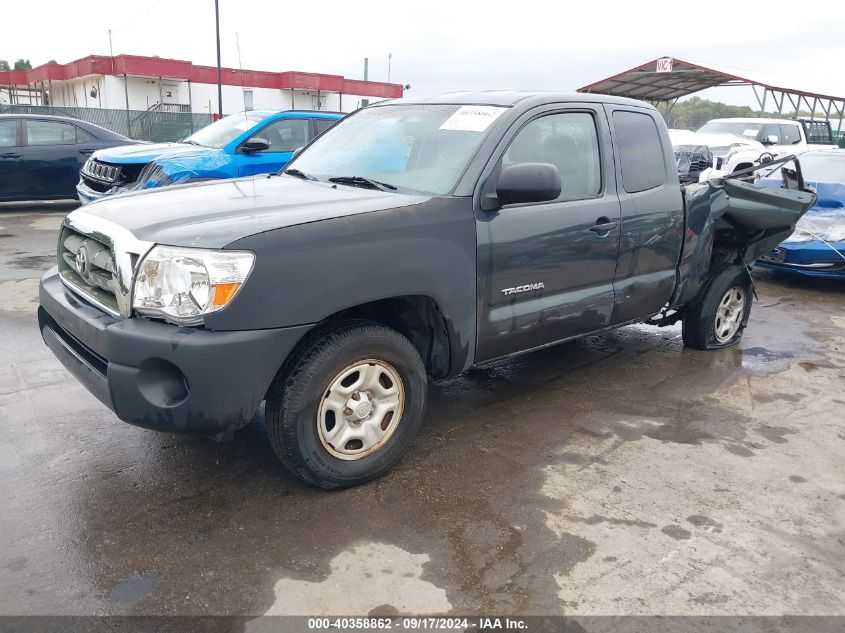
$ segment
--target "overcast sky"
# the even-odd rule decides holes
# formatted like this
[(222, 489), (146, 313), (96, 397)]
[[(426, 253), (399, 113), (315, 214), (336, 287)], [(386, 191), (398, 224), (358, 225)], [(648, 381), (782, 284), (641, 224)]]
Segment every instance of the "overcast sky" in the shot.
[[(393, 50), (391, 81), (411, 84), (413, 95), (468, 89), (514, 89), (571, 90), (663, 55), (757, 71), (781, 79), (790, 86), (845, 96), (845, 19), (840, 0), (816, 0), (808, 11), (793, 1), (741, 2), (604, 1), (582, 2), (520, 0), (500, 3), (429, 0), (281, 2), (277, 0), (220, 0), (223, 66), (238, 67), (237, 32), (243, 68), (274, 71), (295, 70), (340, 74), (354, 79), (363, 77), (363, 57), (370, 58), (370, 79), (387, 81), (389, 50)], [(90, 54), (109, 54), (108, 29), (112, 29), (115, 54), (155, 55), (210, 65), (215, 63), (213, 0), (147, 0), (140, 2), (89, 0), (39, 0), (35, 2), (4, 2), (0, 14), (6, 26), (0, 39), (0, 59), (29, 58), (35, 67), (53, 57), (62, 64)], [(751, 88), (722, 88), (704, 96), (735, 104), (754, 104)]]

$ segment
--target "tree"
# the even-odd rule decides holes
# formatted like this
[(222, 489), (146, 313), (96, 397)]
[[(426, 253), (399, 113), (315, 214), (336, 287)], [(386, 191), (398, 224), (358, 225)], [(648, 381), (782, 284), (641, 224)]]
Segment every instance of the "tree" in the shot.
[(47, 64), (56, 64), (59, 63), (55, 60), (57, 59), (51, 59), (49, 60), (48, 60)]
[(11, 68), (8, 61), (4, 59), (0, 59), (0, 71), (7, 71), (11, 70)]
[(19, 58), (14, 64), (14, 71), (27, 71), (33, 69), (29, 59)]
[(661, 104), (658, 108), (666, 121), (668, 127), (680, 129), (696, 130), (711, 119), (734, 117), (756, 117), (760, 115), (747, 106), (736, 106), (712, 101), (698, 97), (693, 97), (685, 101), (678, 101), (667, 115), (667, 108), (665, 104)]

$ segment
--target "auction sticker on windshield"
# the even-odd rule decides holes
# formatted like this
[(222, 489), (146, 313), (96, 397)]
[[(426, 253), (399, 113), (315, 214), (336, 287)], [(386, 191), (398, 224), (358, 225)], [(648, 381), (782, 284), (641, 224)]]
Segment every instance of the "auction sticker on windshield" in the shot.
[(483, 132), (508, 108), (491, 106), (462, 106), (454, 113), (441, 125), (439, 129), (444, 130)]

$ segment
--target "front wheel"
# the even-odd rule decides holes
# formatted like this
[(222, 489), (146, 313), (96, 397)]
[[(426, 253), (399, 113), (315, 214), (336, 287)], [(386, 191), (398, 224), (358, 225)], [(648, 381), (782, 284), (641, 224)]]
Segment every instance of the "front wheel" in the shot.
[(686, 308), (683, 320), (683, 341), (685, 346), (702, 350), (718, 349), (732, 346), (738, 343), (741, 338), (751, 310), (752, 296), (752, 288), (748, 273), (743, 267), (734, 265), (726, 268), (717, 274), (704, 293), (697, 301)]
[(275, 453), (287, 468), (303, 480), (325, 489), (335, 489), (360, 484), (382, 475), (398, 461), (418, 429), (423, 419), (427, 386), (426, 371), (418, 353), (409, 340), (394, 330), (380, 324), (363, 321), (352, 321), (335, 325), (310, 341), (276, 381), (268, 394), (265, 412), (268, 436)]

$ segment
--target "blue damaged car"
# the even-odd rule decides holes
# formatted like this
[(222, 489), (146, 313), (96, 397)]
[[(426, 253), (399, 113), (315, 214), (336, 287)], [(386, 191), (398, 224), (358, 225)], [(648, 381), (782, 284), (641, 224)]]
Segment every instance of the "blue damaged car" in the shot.
[(95, 152), (81, 169), (77, 192), (80, 203), (85, 204), (103, 197), (127, 191), (135, 191), (181, 183), (230, 178), (276, 172), (285, 166), (295, 152), (342, 118), (345, 114), (332, 112), (251, 110), (227, 116), (189, 136), (179, 143), (162, 143), (119, 146)]
[[(777, 247), (756, 261), (756, 266), (773, 270), (793, 272), (806, 276), (845, 279), (845, 149), (809, 151), (799, 156), (804, 179), (818, 194), (817, 203), (797, 223), (795, 232)], [(760, 185), (776, 188), (781, 186), (778, 169), (772, 174), (758, 181)]]

